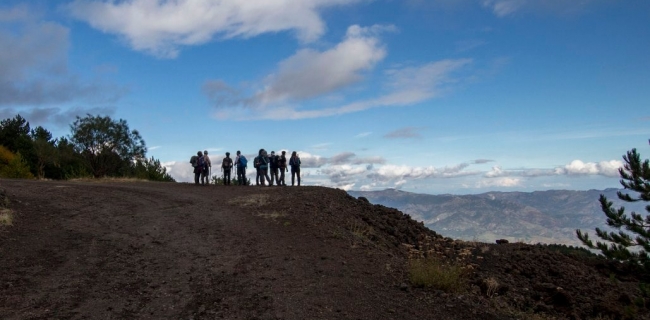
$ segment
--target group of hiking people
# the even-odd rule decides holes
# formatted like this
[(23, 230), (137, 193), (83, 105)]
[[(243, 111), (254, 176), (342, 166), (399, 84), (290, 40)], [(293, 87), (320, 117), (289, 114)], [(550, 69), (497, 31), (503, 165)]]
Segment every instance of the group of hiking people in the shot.
[[(285, 173), (291, 168), (291, 184), (293, 187), (297, 181), (297, 186), (301, 185), (300, 171), (301, 161), (296, 151), (293, 151), (289, 160), (287, 162), (286, 151), (282, 151), (280, 155), (276, 155), (275, 151), (271, 151), (270, 156), (265, 149), (260, 149), (257, 156), (253, 159), (253, 166), (256, 171), (256, 181), (255, 185), (262, 186), (269, 185), (286, 186), (285, 179)], [(224, 185), (231, 185), (231, 173), (233, 169), (236, 170), (236, 178), (239, 186), (247, 185), (246, 170), (248, 166), (248, 159), (237, 150), (235, 159), (230, 158), (230, 152), (226, 152), (221, 165), (221, 172), (223, 172), (223, 181)], [(191, 157), (190, 163), (192, 164), (194, 176), (194, 183), (197, 185), (206, 185), (210, 183), (211, 171), (211, 163), (207, 150), (202, 152), (198, 150), (197, 155)]]

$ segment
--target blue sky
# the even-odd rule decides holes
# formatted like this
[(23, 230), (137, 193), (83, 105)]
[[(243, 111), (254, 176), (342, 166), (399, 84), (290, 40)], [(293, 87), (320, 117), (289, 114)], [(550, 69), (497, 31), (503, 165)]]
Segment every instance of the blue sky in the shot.
[(214, 0), (132, 0), (4, 1), (0, 4), (0, 113), (3, 119), (20, 113), (33, 126), (42, 125), (58, 137), (67, 135), (75, 115), (106, 115), (127, 120), (131, 129), (138, 129), (148, 145), (148, 155), (161, 160), (178, 181), (191, 181), (190, 155), (208, 149), (213, 162), (219, 162), (226, 151), (253, 155), (258, 149), (297, 151), (303, 160), (303, 184), (328, 186), (352, 190), (378, 190), (392, 187), (414, 192), (468, 194), (494, 190), (522, 191), (619, 187), (617, 171), (624, 153), (635, 146), (648, 159), (650, 126), (650, 2), (602, 0), (310, 0)]

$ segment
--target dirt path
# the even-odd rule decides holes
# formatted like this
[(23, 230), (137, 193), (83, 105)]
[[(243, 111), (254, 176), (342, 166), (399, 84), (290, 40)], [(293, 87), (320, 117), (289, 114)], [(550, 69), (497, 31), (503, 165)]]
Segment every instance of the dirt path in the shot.
[(301, 202), (299, 188), (219, 187), (200, 187), (184, 184), (134, 183), (51, 182), (0, 180), (0, 187), (7, 189), (15, 215), (14, 225), (0, 231), (0, 319), (166, 318), (173, 319), (221, 318), (232, 319), (371, 319), (462, 318), (462, 307), (433, 305), (426, 302), (414, 303), (414, 294), (404, 288), (403, 258), (379, 248), (368, 248), (337, 236), (336, 231), (325, 228), (315, 212), (326, 215), (328, 208), (312, 208), (313, 204)]

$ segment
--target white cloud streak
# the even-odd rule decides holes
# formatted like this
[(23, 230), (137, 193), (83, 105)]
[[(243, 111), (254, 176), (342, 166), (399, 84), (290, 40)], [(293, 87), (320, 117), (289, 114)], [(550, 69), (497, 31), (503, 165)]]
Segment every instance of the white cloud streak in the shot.
[(522, 11), (529, 12), (549, 12), (555, 14), (565, 14), (578, 12), (587, 6), (600, 0), (583, 0), (577, 1), (555, 0), (545, 0), (541, 1), (537, 0), (482, 0), (481, 4), (492, 11), (497, 17), (506, 17)]
[(66, 10), (75, 18), (86, 22), (94, 28), (106, 33), (118, 35), (134, 50), (145, 52), (161, 58), (174, 58), (178, 56), (180, 47), (203, 44), (214, 39), (248, 38), (267, 33), (293, 31), (301, 42), (310, 42), (316, 40), (325, 32), (326, 26), (319, 14), (321, 10), (337, 6), (343, 6), (356, 3), (361, 0), (248, 0), (244, 1), (234, 0), (177, 0), (173, 1), (155, 0), (128, 0), (124, 1), (104, 0), (76, 0), (65, 6)]
[(472, 63), (471, 59), (444, 60), (413, 67), (397, 68), (390, 69), (386, 73), (385, 93), (375, 98), (350, 102), (336, 107), (321, 107), (306, 109), (299, 107), (296, 103), (329, 94), (362, 80), (362, 72), (370, 69), (385, 56), (385, 51), (376, 38), (378, 31), (386, 28), (377, 26), (369, 28), (351, 26), (345, 40), (334, 48), (323, 52), (309, 51), (310, 60), (302, 58), (300, 52), (280, 63), (280, 71), (266, 78), (264, 89), (252, 95), (246, 95), (245, 90), (232, 87), (221, 80), (213, 80), (205, 83), (203, 89), (217, 109), (214, 115), (217, 119), (254, 120), (291, 120), (325, 117), (347, 114), (382, 107), (401, 107), (415, 104), (439, 96), (461, 81), (455, 74)]
[(384, 135), (384, 138), (395, 139), (407, 139), (420, 138), (423, 136), (419, 133), (425, 128), (411, 127), (405, 127), (390, 132)]

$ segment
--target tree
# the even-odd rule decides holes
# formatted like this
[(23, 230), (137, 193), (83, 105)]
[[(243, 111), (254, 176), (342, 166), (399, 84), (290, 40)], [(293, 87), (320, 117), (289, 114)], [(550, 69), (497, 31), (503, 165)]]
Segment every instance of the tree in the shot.
[[(15, 154), (20, 154), (22, 161), (27, 161), (26, 164), (30, 168), (30, 162), (35, 159), (32, 141), (30, 134), (30, 125), (22, 116), (17, 115), (13, 118), (7, 119), (0, 121), (0, 144), (6, 147), (10, 151)], [(35, 170), (31, 172), (35, 173)]]
[(1, 145), (0, 146), (0, 177), (7, 178), (18, 178), (29, 179), (34, 178), (28, 166), (19, 153), (15, 153), (15, 154), (8, 149)]
[[(624, 207), (613, 208), (613, 204), (602, 193), (599, 200), (602, 210), (607, 217), (607, 225), (620, 231), (616, 232), (609, 232), (596, 228), (596, 235), (605, 242), (597, 241), (595, 246), (586, 233), (576, 230), (577, 237), (588, 247), (600, 250), (604, 256), (610, 259), (643, 266), (646, 270), (650, 272), (650, 204), (645, 207), (647, 214), (645, 218), (639, 213), (631, 212), (628, 218)], [(621, 178), (620, 182), (623, 187), (638, 193), (634, 198), (629, 193), (617, 192), (618, 198), (627, 202), (650, 201), (650, 167), (649, 160), (641, 161), (636, 149), (631, 149), (623, 158), (625, 162), (624, 167), (618, 170)], [(635, 235), (635, 238), (620, 228), (622, 228)]]
[(160, 161), (155, 159), (152, 157), (149, 159), (146, 158), (142, 159), (138, 159), (135, 163), (133, 167), (133, 172), (131, 175), (137, 178), (142, 179), (153, 181), (172, 182), (176, 182), (174, 178), (169, 175), (166, 168), (161, 165)]
[(83, 118), (77, 116), (75, 121), (71, 126), (72, 136), (69, 138), (74, 145), (76, 150), (82, 155), (94, 177), (111, 176), (117, 176), (125, 173), (132, 165), (135, 161), (144, 159), (146, 151), (145, 143), (137, 130), (130, 130), (126, 121), (122, 119), (118, 121), (113, 120), (109, 117), (92, 116), (89, 114)]
[(0, 144), (3, 145), (13, 153), (20, 152), (24, 153), (24, 151), (31, 148), (30, 127), (29, 123), (21, 115), (17, 115), (13, 118), (7, 119), (0, 121)]
[(75, 149), (74, 145), (67, 137), (63, 137), (57, 140), (55, 147), (57, 156), (49, 173), (52, 178), (57, 179), (68, 179), (86, 177), (91, 175), (85, 161), (79, 153)]
[(35, 165), (38, 178), (42, 180), (45, 176), (45, 169), (47, 165), (52, 165), (58, 162), (58, 153), (56, 147), (55, 149), (56, 140), (52, 140), (52, 134), (40, 125), (36, 128), (31, 130), (31, 137), (33, 140), (32, 144), (36, 162)]

